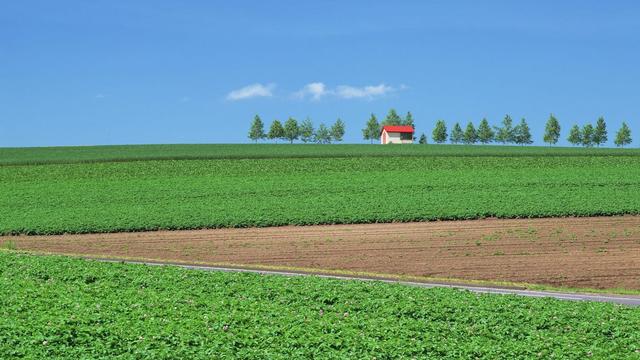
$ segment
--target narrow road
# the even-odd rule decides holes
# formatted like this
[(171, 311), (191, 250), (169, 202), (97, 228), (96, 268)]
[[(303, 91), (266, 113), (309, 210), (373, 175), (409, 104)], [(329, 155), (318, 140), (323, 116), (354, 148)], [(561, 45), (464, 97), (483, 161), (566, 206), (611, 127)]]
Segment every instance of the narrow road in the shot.
[(87, 259), (108, 262), (120, 262), (132, 264), (141, 264), (153, 266), (175, 266), (187, 269), (206, 271), (238, 272), (253, 273), (265, 275), (284, 276), (314, 276), (331, 279), (365, 281), (375, 281), (427, 288), (444, 287), (471, 291), (477, 293), (481, 293), (507, 295), (515, 295), (531, 297), (549, 297), (562, 300), (577, 301), (587, 301), (604, 302), (632, 306), (640, 306), (640, 296), (622, 295), (568, 293), (564, 292), (523, 290), (517, 289), (511, 289), (466, 285), (450, 284), (428, 283), (397, 280), (368, 278), (362, 277), (338, 275), (312, 274), (299, 272), (268, 270), (262, 270), (208, 266), (179, 264), (155, 262), (89, 258)]

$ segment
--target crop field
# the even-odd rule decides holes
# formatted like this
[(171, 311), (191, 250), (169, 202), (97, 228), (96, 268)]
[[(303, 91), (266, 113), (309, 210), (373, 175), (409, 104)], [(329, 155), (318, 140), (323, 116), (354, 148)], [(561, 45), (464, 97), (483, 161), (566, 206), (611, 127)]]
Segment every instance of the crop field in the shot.
[(0, 165), (16, 165), (35, 164), (140, 161), (145, 160), (188, 160), (237, 159), (295, 158), (395, 157), (448, 156), (504, 156), (508, 157), (535, 156), (640, 156), (640, 149), (580, 148), (571, 147), (507, 146), (496, 146), (476, 145), (472, 146), (452, 145), (377, 146), (350, 144), (319, 145), (315, 144), (294, 145), (262, 144), (179, 144), (159, 145), (124, 145), (102, 146), (54, 147), (20, 148), (0, 148)]
[(494, 295), (481, 295), (449, 289), (423, 289), (389, 284), (309, 278), (291, 278), (250, 274), (214, 273), (171, 268), (96, 262), (60, 257), (40, 257), (0, 251), (0, 358), (138, 358), (161, 359), (178, 358), (201, 359), (219, 358), (272, 359), (313, 358), (584, 358), (633, 358), (639, 355), (640, 334), (637, 330), (640, 314), (636, 309), (600, 303), (576, 303), (557, 300)]
[[(486, 146), (502, 156), (468, 156), (479, 147), (443, 147), (467, 156), (398, 156), (404, 147), (353, 147), (379, 153), (385, 156), (297, 157), (290, 152), (305, 152), (305, 145), (286, 150), (291, 157), (274, 156), (260, 159), (159, 160), (0, 166), (0, 234), (50, 234), (237, 227), (422, 221), (451, 219), (555, 217), (640, 214), (640, 156), (557, 156), (556, 151), (578, 154), (582, 149), (532, 149), (553, 154), (545, 156), (522, 156), (530, 150)], [(234, 152), (255, 151), (235, 144)], [(603, 154), (633, 154), (606, 149)]]
[(304, 271), (331, 271), (346, 274), (408, 278), (415, 281), (444, 282), (451, 281), (501, 283), (526, 287), (545, 286), (640, 294), (640, 216), (618, 217), (444, 221), (421, 223), (372, 224), (179, 231), (41, 236), (0, 237), (0, 247), (44, 253), (83, 255), (101, 258), (122, 258), (204, 265), (259, 267)]

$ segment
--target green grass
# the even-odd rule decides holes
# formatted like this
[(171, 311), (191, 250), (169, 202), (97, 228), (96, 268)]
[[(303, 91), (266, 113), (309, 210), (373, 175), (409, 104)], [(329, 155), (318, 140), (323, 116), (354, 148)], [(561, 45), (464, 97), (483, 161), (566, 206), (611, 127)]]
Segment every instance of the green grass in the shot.
[[(455, 219), (609, 215), (639, 214), (640, 208), (640, 156), (442, 156), (298, 158), (276, 158), (253, 159), (179, 160), (0, 166), (0, 234), (47, 234), (263, 226), (416, 221)], [(468, 152), (471, 147), (455, 147)]]
[(387, 146), (344, 144), (333, 145), (299, 144), (292, 145), (286, 144), (177, 144), (175, 145), (129, 145), (105, 146), (15, 148), (0, 148), (0, 166), (5, 165), (65, 163), (73, 163), (154, 160), (180, 160), (235, 159), (286, 158), (349, 157), (450, 156), (584, 156), (590, 155), (603, 156), (640, 156), (640, 149), (583, 148), (523, 146), (496, 146), (422, 145), (391, 145)]
[(449, 289), (425, 289), (373, 282), (344, 281), (316, 278), (297, 278), (197, 271), (176, 268), (96, 262), (60, 257), (40, 257), (0, 251), (0, 358), (111, 358), (188, 359), (231, 358), (259, 359), (336, 358), (577, 358), (638, 358), (640, 334), (637, 330), (640, 314), (637, 309), (607, 304), (495, 295), (481, 295)]

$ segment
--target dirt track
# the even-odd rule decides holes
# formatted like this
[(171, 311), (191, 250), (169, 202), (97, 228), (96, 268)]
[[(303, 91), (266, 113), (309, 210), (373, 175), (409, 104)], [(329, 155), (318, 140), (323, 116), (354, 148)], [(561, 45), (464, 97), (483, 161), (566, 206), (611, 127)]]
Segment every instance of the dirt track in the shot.
[(522, 282), (576, 287), (640, 289), (640, 216), (625, 216), (619, 217), (457, 221), (438, 222), (234, 229), (50, 236), (29, 236), (0, 238), (0, 245), (9, 240), (14, 242), (18, 249), (23, 249), (71, 254), (135, 257), (157, 260), (255, 265), (273, 265), (308, 268), (349, 270), (388, 274), (403, 274), (444, 278)]

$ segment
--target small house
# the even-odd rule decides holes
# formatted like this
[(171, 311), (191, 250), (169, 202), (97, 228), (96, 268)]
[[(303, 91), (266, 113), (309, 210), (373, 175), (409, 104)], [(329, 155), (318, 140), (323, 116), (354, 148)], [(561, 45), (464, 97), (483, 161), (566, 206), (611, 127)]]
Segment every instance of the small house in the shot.
[(381, 144), (413, 144), (414, 130), (413, 126), (383, 126), (381, 130), (380, 139)]

